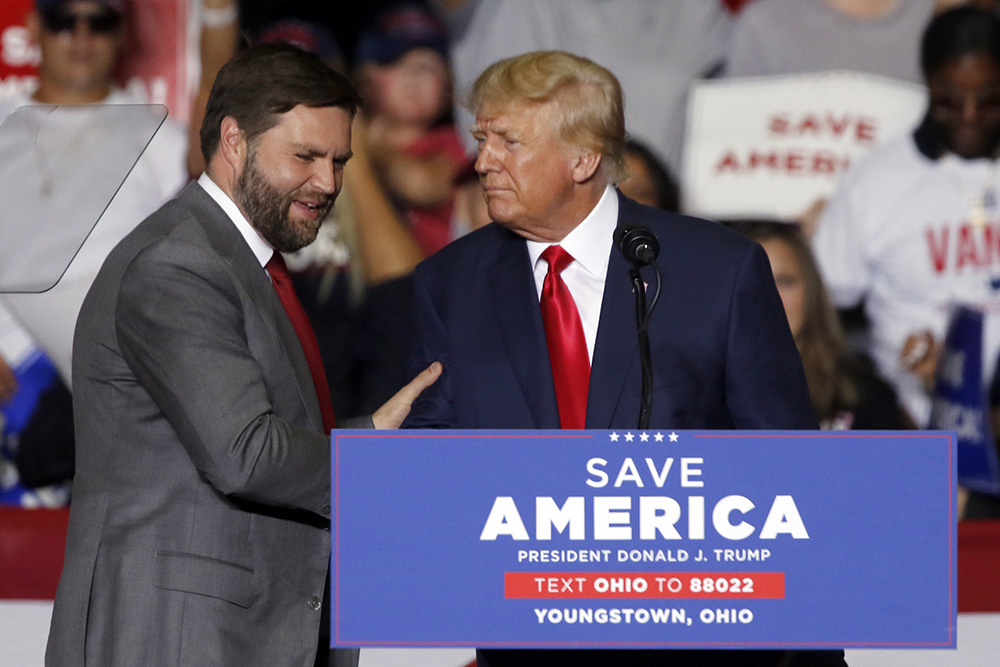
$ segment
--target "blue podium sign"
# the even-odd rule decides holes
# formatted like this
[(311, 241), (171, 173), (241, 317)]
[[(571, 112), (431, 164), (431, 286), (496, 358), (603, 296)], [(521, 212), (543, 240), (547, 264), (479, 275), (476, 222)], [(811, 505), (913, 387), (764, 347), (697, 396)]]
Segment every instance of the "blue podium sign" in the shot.
[(332, 557), (332, 644), (339, 646), (411, 646), (673, 648), (954, 648), (956, 644), (956, 436), (953, 432), (477, 431), (368, 431), (333, 431), (334, 547)]

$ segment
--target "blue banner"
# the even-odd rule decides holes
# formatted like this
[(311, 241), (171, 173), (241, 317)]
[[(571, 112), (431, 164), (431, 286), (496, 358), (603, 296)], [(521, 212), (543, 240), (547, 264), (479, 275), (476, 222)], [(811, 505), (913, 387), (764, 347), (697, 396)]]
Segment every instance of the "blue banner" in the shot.
[(806, 647), (949, 648), (956, 647), (956, 436), (946, 432), (453, 431), (368, 431), (333, 431), (334, 547), (332, 557), (332, 643), (341, 646), (406, 646), (688, 648), (802, 648)]
[(937, 369), (930, 424), (931, 428), (956, 431), (958, 440), (958, 483), (967, 488), (993, 494), (1000, 494), (1000, 465), (990, 423), (988, 403), (983, 375), (983, 314), (977, 310), (966, 307), (957, 307), (952, 316)]

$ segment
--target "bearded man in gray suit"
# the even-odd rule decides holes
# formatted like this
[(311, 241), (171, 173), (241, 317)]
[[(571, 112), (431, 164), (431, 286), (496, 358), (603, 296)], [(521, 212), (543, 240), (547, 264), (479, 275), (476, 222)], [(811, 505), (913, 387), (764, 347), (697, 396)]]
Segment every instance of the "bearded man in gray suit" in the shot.
[[(292, 47), (274, 45), (247, 49), (218, 72), (200, 134), (207, 172), (141, 224), (108, 257), (84, 303), (76, 329), (73, 372), (77, 445), (77, 468), (64, 567), (55, 603), (46, 659), (49, 666), (221, 665), (255, 666), (327, 664), (324, 592), (330, 553), (330, 440), (324, 432), (320, 403), (303, 347), (264, 267), (275, 253), (293, 251), (311, 242), (340, 189), (344, 165), (350, 156), (351, 121), (360, 99), (350, 83), (314, 57)], [(416, 395), (441, 373), (436, 363), (365, 421), (367, 426), (397, 428)], [(357, 661), (357, 651), (335, 653), (334, 662)]]

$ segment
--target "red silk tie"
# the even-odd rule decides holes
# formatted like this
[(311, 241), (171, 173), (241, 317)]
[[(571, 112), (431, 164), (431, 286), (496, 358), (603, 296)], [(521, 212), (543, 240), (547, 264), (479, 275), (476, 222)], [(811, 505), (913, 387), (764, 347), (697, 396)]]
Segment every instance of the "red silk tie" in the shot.
[(272, 279), (273, 286), (295, 330), (308, 364), (320, 406), (324, 429), (327, 433), (335, 427), (335, 419), (328, 385), (317, 340), (304, 310), (296, 295), (286, 264), (280, 253), (275, 252), (265, 267)]
[(550, 266), (543, 282), (540, 304), (555, 387), (561, 427), (565, 429), (585, 429), (585, 423), (590, 371), (590, 361), (582, 324), (573, 297), (559, 274), (574, 261), (573, 257), (557, 244), (546, 249), (541, 256)]

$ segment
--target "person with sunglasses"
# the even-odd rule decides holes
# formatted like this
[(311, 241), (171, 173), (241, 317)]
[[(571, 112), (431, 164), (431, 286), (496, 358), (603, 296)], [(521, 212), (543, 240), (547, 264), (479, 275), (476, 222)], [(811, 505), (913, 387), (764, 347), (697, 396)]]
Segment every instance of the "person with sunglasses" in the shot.
[(978, 306), (985, 314), (983, 377), (988, 384), (1000, 349), (1000, 148), (1000, 18), (995, 11), (963, 5), (936, 15), (925, 29), (921, 47), (921, 65), (927, 87), (927, 111), (920, 125), (910, 134), (881, 145), (845, 174), (821, 219), (813, 240), (813, 249), (823, 277), (838, 308), (851, 308), (863, 302), (870, 328), (867, 350), (882, 376), (893, 385), (915, 427), (926, 427), (932, 410), (930, 393), (951, 304)]
[[(131, 92), (116, 86), (115, 71), (123, 52), (126, 34), (126, 3), (122, 0), (36, 0), (34, 9), (26, 18), (26, 25), (41, 55), (36, 86), (20, 95), (4, 99), (0, 106), (0, 120), (4, 120), (22, 106), (36, 107), (35, 136), (20, 137), (26, 151), (35, 157), (16, 182), (37, 181), (37, 187), (25, 187), (22, 196), (59, 197), (94, 175), (93, 165), (80, 164), (79, 154), (96, 155), (80, 148), (102, 143), (100, 116), (88, 105), (105, 104), (140, 104), (144, 102)], [(70, 379), (70, 356), (73, 328), (82, 300), (94, 276), (111, 248), (143, 218), (180, 190), (188, 179), (186, 164), (187, 139), (185, 130), (169, 119), (163, 123), (58, 285), (48, 293), (37, 295), (2, 295), (0, 302), (54, 361), (65, 381)], [(75, 113), (46, 114), (44, 107), (87, 105)], [(157, 107), (150, 113), (163, 113)]]
[[(135, 131), (127, 127), (108, 128), (95, 105), (141, 104), (142, 100), (116, 85), (114, 74), (125, 43), (125, 4), (123, 0), (37, 0), (25, 23), (41, 54), (37, 83), (26, 91), (0, 100), (0, 123), (22, 107), (31, 107), (27, 131), (7, 132), (0, 125), (0, 154), (22, 156), (16, 167), (12, 161), (0, 160), (0, 188), (15, 188), (17, 200), (35, 197), (57, 203), (58, 217), (67, 227), (80, 224), (78, 211), (85, 208), (73, 193), (90, 192), (101, 161), (121, 158), (112, 153), (108, 132)], [(167, 119), (156, 134), (55, 288), (40, 294), (0, 294), (0, 332), (0, 360), (18, 377), (30, 377), (32, 363), (53, 363), (65, 385), (70, 384), (72, 342), (75, 323), (84, 297), (108, 253), (136, 224), (182, 188), (188, 179), (186, 167), (187, 138), (183, 128)], [(68, 435), (45, 459), (64, 457), (72, 471), (72, 437)], [(45, 391), (67, 391), (57, 382)], [(68, 496), (60, 492), (60, 504)]]
[(124, 41), (123, 4), (122, 0), (36, 0), (36, 10), (26, 18), (29, 31), (42, 52), (37, 89), (32, 97), (37, 102), (64, 104), (84, 104), (104, 101), (114, 90), (113, 74)]

